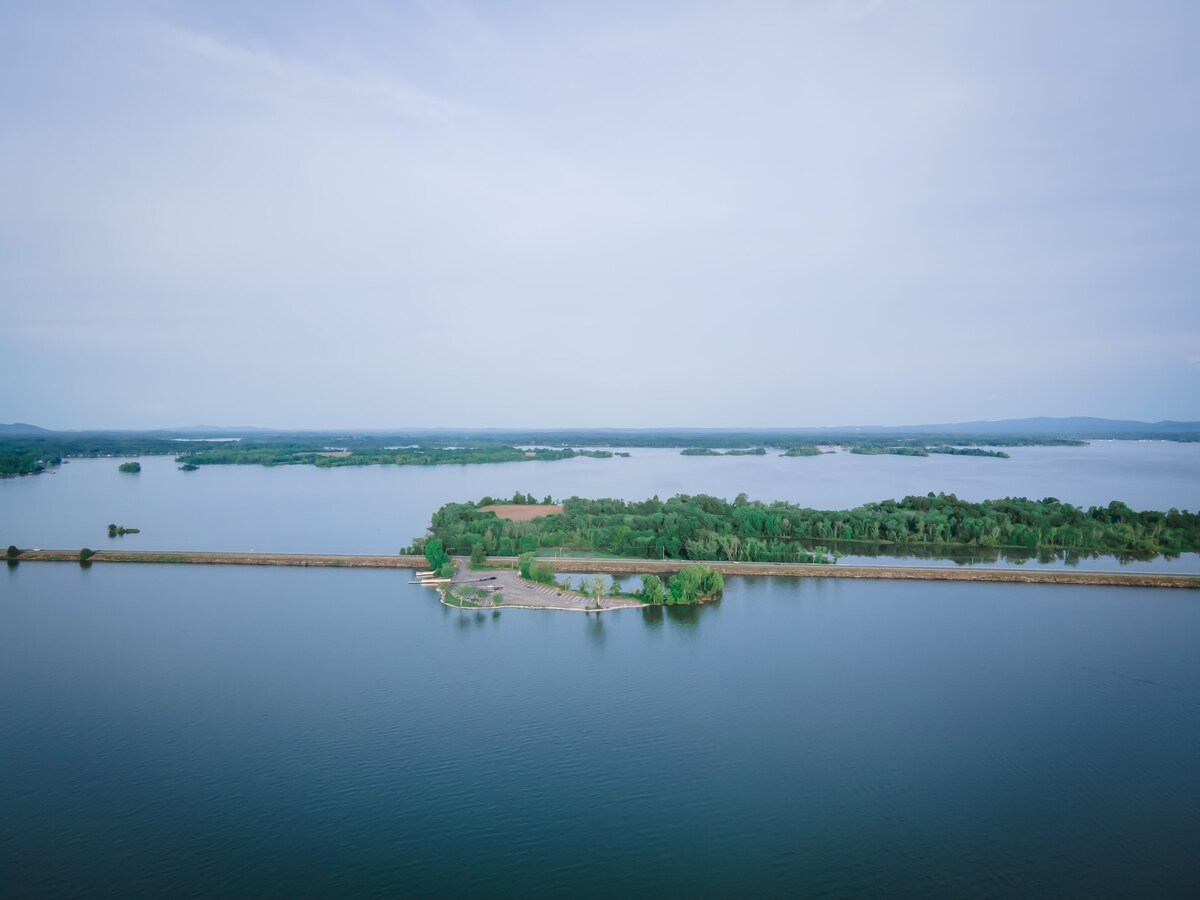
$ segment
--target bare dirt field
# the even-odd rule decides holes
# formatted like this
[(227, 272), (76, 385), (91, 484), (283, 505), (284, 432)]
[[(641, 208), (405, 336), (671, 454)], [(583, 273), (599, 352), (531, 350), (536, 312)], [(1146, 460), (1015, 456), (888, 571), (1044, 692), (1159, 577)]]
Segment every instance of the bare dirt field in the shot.
[(490, 511), (495, 513), (498, 518), (514, 521), (529, 521), (539, 517), (563, 512), (563, 507), (559, 505), (533, 504), (500, 504), (480, 507), (480, 511)]

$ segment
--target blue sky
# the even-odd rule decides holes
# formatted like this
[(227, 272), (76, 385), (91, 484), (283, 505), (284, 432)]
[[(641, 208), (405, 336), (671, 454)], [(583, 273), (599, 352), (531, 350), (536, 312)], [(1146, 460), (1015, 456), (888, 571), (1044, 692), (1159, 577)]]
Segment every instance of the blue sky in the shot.
[(0, 419), (67, 428), (239, 424), (285, 427), (519, 426), (783, 426), (928, 422), (1044, 415), (1200, 419), (1200, 60), (1196, 3), (917, 3), (859, 0), (801, 3), (164, 3), (0, 3)]

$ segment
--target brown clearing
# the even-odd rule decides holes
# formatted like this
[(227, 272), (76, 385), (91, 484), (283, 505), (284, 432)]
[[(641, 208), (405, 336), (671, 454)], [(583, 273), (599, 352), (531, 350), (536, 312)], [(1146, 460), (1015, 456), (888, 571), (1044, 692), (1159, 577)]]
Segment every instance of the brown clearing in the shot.
[(555, 514), (563, 512), (563, 507), (559, 505), (535, 504), (498, 504), (478, 508), (483, 512), (493, 511), (498, 518), (514, 521), (529, 521), (538, 517)]

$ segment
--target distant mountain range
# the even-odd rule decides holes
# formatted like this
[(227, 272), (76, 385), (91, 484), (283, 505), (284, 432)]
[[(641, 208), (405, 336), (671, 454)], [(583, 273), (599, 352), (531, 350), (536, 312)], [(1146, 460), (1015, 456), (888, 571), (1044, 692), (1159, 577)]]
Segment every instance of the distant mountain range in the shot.
[(176, 428), (143, 430), (89, 429), (85, 431), (57, 432), (26, 423), (0, 424), (0, 436), (100, 433), (136, 434), (149, 436), (196, 435), (211, 436), (329, 434), (480, 435), (492, 437), (511, 436), (564, 435), (601, 437), (605, 435), (632, 437), (640, 434), (705, 435), (733, 434), (750, 435), (784, 435), (816, 439), (832, 435), (913, 435), (1012, 436), (1017, 437), (1048, 436), (1082, 438), (1144, 438), (1200, 435), (1200, 422), (1170, 421), (1149, 422), (1088, 417), (1035, 417), (1031, 418), (897, 426), (868, 425), (825, 427), (727, 428), (626, 428), (500, 429), (438, 428), (330, 430), (324, 429), (271, 429), (248, 426), (215, 426), (201, 425)]
[(1200, 433), (1200, 422), (1171, 421), (1147, 422), (1131, 420), (1115, 420), (1092, 417), (1034, 417), (1030, 418), (907, 426), (863, 426), (855, 428), (818, 429), (838, 432), (853, 431), (886, 434), (900, 433), (998, 435), (1020, 436), (1047, 435), (1079, 437), (1098, 437), (1125, 434), (1169, 434)]
[[(0, 435), (39, 435), (62, 434), (117, 434), (158, 435), (165, 436), (199, 434), (210, 436), (236, 436), (255, 433), (284, 433), (277, 430), (248, 426), (214, 426), (200, 425), (161, 429), (74, 429), (57, 431), (26, 423), (0, 423)], [(302, 433), (312, 433), (306, 430)]]

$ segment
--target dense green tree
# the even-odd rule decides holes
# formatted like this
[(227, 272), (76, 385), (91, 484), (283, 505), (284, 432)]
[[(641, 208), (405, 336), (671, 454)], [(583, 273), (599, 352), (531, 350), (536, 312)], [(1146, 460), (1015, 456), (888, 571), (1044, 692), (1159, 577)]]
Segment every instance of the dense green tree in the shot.
[(698, 602), (712, 597), (723, 588), (723, 579), (719, 573), (706, 566), (693, 565), (685, 567), (669, 579), (666, 592), (665, 602), (669, 604), (682, 604)]
[(660, 577), (656, 575), (645, 575), (642, 580), (642, 588), (640, 594), (642, 601), (649, 604), (659, 604), (663, 603), (664, 597), (664, 586)]
[(470, 559), (471, 564), (476, 566), (485, 564), (486, 558), (485, 548), (483, 542), (476, 542), (472, 544)]
[(643, 603), (672, 605), (698, 603), (710, 599), (720, 593), (723, 588), (723, 579), (720, 573), (707, 566), (692, 565), (685, 567), (671, 577), (665, 586), (657, 575), (647, 575), (643, 577), (640, 597)]
[(431, 568), (435, 570), (439, 569), (447, 560), (447, 554), (445, 551), (443, 541), (437, 538), (434, 538), (426, 542), (424, 549), (424, 554)]

